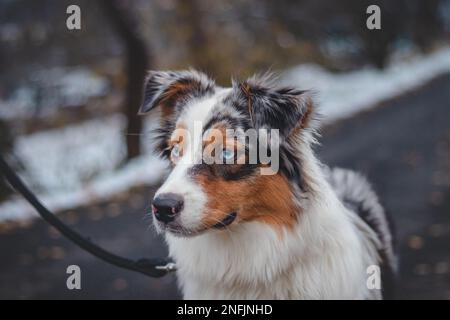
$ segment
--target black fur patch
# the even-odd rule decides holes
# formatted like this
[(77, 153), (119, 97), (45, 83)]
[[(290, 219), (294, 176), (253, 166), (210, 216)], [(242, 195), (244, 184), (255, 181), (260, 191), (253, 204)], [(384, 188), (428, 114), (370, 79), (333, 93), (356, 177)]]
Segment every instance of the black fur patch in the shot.
[(236, 164), (206, 164), (202, 163), (193, 166), (189, 171), (190, 176), (202, 175), (206, 177), (211, 180), (218, 179), (222, 179), (228, 181), (235, 181), (240, 180), (251, 177), (256, 174), (258, 169), (258, 165), (244, 164), (240, 165)]
[(269, 129), (278, 129), (280, 136), (280, 169), (285, 176), (292, 181), (295, 181), (303, 191), (305, 188), (300, 171), (301, 165), (300, 160), (294, 151), (290, 137), (294, 130), (299, 128), (302, 118), (307, 111), (307, 92), (291, 88), (277, 88), (265, 83), (266, 79), (261, 79), (253, 78), (243, 82), (237, 83), (233, 83), (233, 92), (225, 101), (238, 111), (242, 116), (246, 118), (249, 125), (257, 130), (261, 128)]
[(280, 137), (286, 139), (299, 123), (306, 111), (306, 104), (304, 100), (305, 91), (298, 90), (291, 88), (277, 88), (265, 87), (264, 84), (253, 79), (242, 83), (234, 84), (234, 95), (235, 103), (233, 104), (240, 112), (248, 115), (252, 126), (256, 129), (264, 128), (271, 129), (278, 129), (280, 133)]

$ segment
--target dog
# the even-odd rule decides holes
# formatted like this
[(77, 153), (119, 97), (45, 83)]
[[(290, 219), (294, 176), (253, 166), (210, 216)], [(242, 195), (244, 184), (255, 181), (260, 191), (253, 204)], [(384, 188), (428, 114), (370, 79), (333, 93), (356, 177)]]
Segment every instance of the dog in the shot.
[[(176, 263), (178, 283), (185, 299), (374, 299), (391, 298), (396, 265), (392, 227), (376, 195), (365, 178), (356, 172), (337, 168), (331, 169), (320, 163), (312, 149), (317, 142), (318, 114), (313, 97), (309, 91), (277, 86), (269, 75), (255, 76), (243, 81), (233, 80), (231, 89), (220, 87), (209, 76), (194, 70), (181, 71), (150, 71), (145, 81), (143, 103), (140, 109), (141, 114), (151, 113), (159, 119), (155, 137), (156, 148), (171, 165), (171, 171), (165, 181), (155, 194), (152, 203), (153, 222), (157, 232), (164, 234), (169, 248), (169, 253)], [(279, 143), (270, 154), (277, 154), (277, 158), (264, 163), (259, 158), (253, 163), (204, 162), (202, 151), (213, 144), (213, 159), (234, 160), (238, 152), (248, 161), (249, 146), (240, 137), (208, 137), (212, 129), (220, 133), (230, 129), (241, 132), (253, 129), (257, 132), (256, 146), (267, 149), (260, 141), (274, 139)], [(262, 140), (262, 130), (271, 130)], [(270, 167), (272, 163), (278, 162), (278, 166)]]

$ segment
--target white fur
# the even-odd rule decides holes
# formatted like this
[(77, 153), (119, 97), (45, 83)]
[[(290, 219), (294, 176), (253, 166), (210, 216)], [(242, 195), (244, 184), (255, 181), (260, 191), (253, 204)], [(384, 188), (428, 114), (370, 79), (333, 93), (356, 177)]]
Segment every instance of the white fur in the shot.
[[(176, 193), (180, 195), (184, 198), (184, 208), (181, 213), (179, 220), (184, 229), (191, 231), (200, 230), (202, 226), (203, 209), (207, 201), (206, 196), (202, 189), (190, 179), (188, 173), (190, 168), (192, 168), (196, 162), (202, 159), (202, 138), (203, 126), (208, 120), (211, 114), (211, 110), (215, 107), (220, 99), (229, 89), (217, 89), (216, 94), (210, 97), (196, 100), (185, 106), (184, 110), (177, 122), (178, 126), (182, 124), (186, 131), (190, 136), (185, 142), (185, 152), (166, 180), (156, 193), (155, 198), (159, 195), (165, 193)], [(157, 231), (161, 231), (159, 223), (154, 220)]]

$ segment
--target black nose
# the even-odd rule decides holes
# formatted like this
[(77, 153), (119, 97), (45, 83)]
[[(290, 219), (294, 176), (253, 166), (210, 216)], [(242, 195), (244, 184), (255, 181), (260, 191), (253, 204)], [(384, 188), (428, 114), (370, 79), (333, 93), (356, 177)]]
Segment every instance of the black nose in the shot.
[(159, 195), (153, 200), (152, 205), (152, 210), (157, 220), (162, 221), (160, 222), (168, 223), (172, 221), (176, 218), (183, 208), (184, 200), (183, 202), (183, 197), (177, 194), (171, 193), (164, 193)]

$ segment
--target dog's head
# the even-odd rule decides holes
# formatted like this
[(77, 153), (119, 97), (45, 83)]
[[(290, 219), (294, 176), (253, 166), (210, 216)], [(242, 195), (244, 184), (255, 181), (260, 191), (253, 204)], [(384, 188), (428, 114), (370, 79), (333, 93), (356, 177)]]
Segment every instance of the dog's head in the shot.
[(157, 231), (164, 230), (179, 236), (189, 236), (198, 234), (207, 230), (227, 228), (246, 221), (258, 221), (279, 226), (291, 225), (296, 221), (298, 210), (295, 199), (293, 185), (300, 187), (302, 179), (299, 169), (299, 158), (295, 151), (301, 137), (299, 133), (306, 129), (312, 112), (312, 101), (306, 92), (288, 88), (276, 88), (268, 84), (266, 77), (254, 77), (242, 82), (234, 81), (232, 88), (222, 88), (203, 73), (191, 70), (175, 72), (150, 72), (145, 83), (145, 93), (141, 113), (146, 113), (154, 109), (158, 109), (160, 120), (157, 139), (157, 147), (162, 155), (171, 162), (172, 171), (153, 199), (152, 210)]

